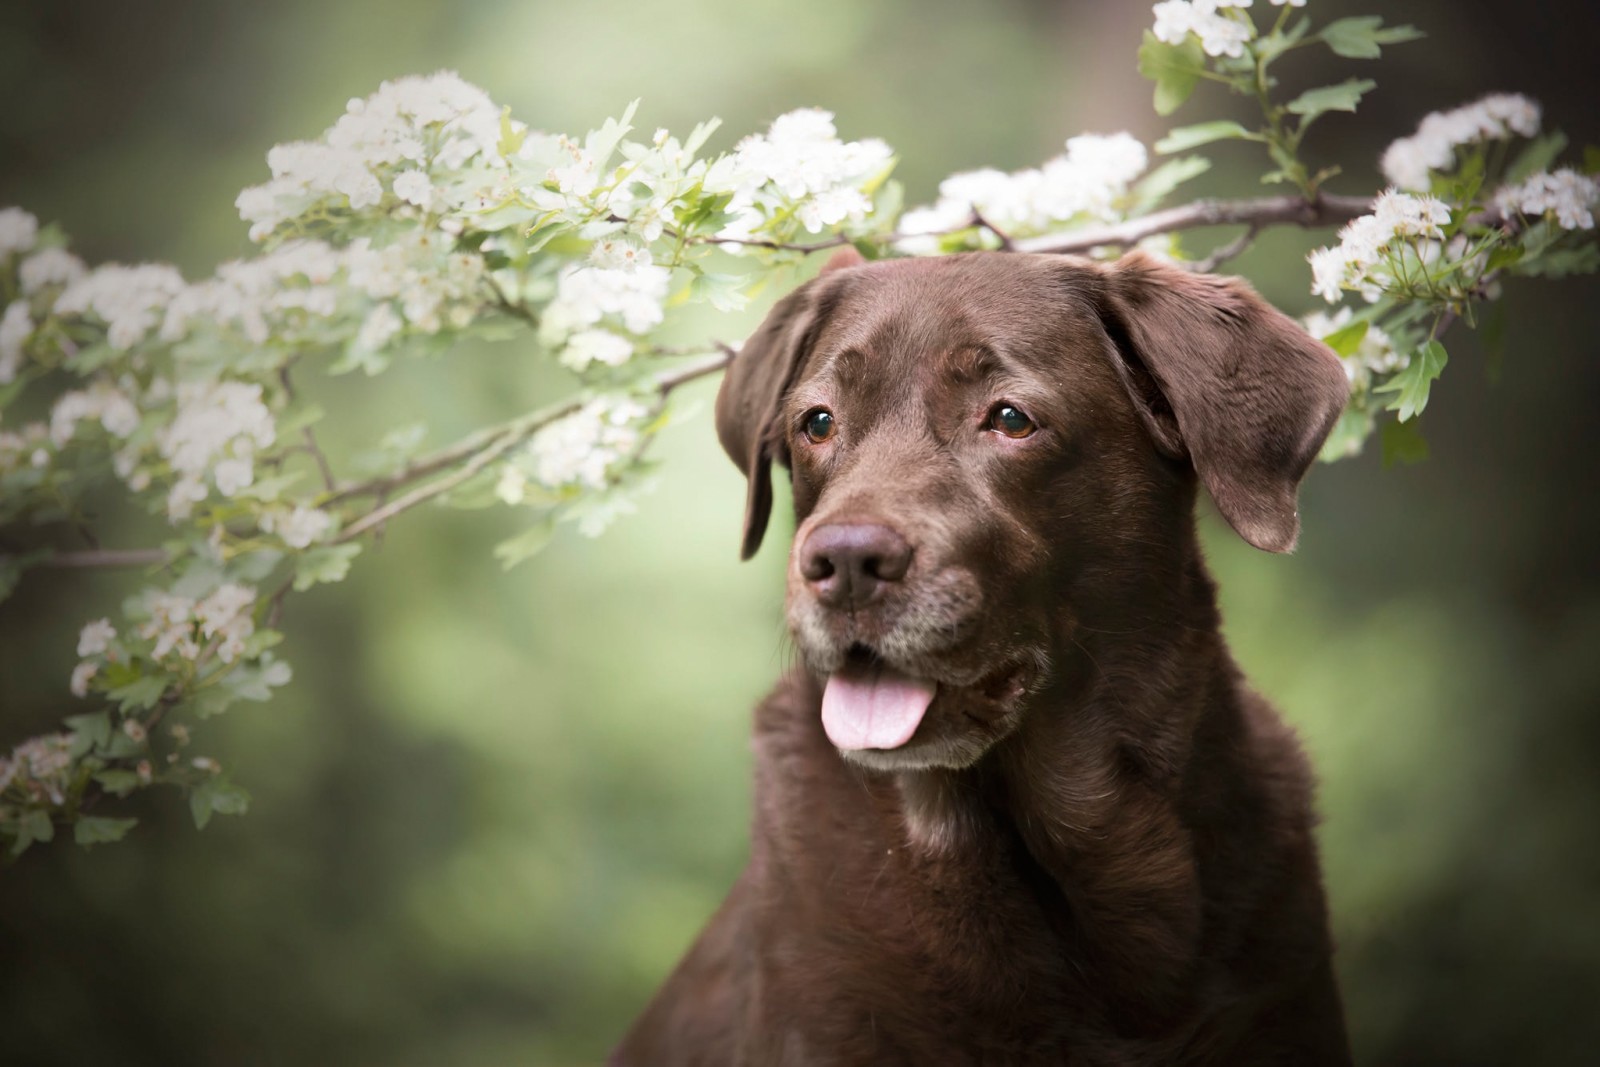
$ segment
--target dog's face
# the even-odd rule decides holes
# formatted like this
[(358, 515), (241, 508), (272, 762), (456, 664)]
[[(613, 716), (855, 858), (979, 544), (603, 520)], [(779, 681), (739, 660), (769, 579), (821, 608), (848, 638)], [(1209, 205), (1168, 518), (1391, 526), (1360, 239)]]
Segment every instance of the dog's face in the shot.
[(1295, 487), (1345, 401), (1345, 379), (1336, 357), (1238, 283), (1196, 276), (1135, 256), (1107, 268), (1077, 259), (996, 253), (872, 264), (827, 273), (781, 302), (735, 360), (718, 400), (718, 430), (727, 449), (751, 479), (744, 552), (758, 546), (770, 506), (770, 460), (790, 466), (799, 525), (789, 557), (787, 608), (790, 627), (805, 665), (826, 678), (822, 725), (846, 758), (882, 769), (967, 766), (1017, 727), (1079, 630), (1138, 626), (1152, 586), (1183, 581), (1196, 471), (1239, 533), (1260, 547), (1287, 551), (1296, 536)]

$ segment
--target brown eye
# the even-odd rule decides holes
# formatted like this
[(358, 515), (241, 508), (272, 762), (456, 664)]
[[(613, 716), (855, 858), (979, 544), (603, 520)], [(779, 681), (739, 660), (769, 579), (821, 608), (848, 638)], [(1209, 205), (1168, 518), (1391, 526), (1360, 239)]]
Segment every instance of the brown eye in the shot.
[(832, 414), (824, 409), (819, 409), (807, 414), (803, 426), (805, 434), (814, 443), (822, 443), (831, 438), (835, 430), (835, 420)]
[(1024, 438), (1033, 434), (1037, 428), (1029, 417), (1014, 405), (1003, 403), (996, 406), (991, 412), (988, 425), (990, 429), (1012, 438)]

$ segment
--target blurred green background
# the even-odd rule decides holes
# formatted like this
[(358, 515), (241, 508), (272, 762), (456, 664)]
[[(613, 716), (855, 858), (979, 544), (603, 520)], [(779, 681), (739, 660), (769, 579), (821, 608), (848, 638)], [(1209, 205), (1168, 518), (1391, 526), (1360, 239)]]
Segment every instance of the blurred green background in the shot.
[[(752, 566), (735, 563), (743, 484), (714, 445), (705, 385), (694, 394), (703, 414), (666, 432), (660, 488), (634, 516), (594, 543), (565, 532), (542, 557), (505, 575), (489, 554), (515, 516), (435, 510), (400, 522), (344, 583), (291, 600), (286, 651), (297, 680), (269, 705), (239, 709), (198, 736), (254, 794), (253, 812), (195, 832), (178, 797), (152, 797), (130, 843), (87, 852), (58, 844), (0, 872), (0, 1060), (8, 1064), (573, 1064), (598, 1062), (707, 918), (742, 864), (749, 802), (748, 709), (787, 662), (781, 619), (782, 529)], [(1600, 988), (1600, 622), (1596, 282), (1508, 283), (1509, 340), (1498, 382), (1470, 334), (1450, 337), (1451, 363), (1424, 421), (1435, 455), (1421, 466), (1384, 470), (1376, 456), (1315, 470), (1303, 494), (1303, 548), (1291, 559), (1257, 554), (1206, 519), (1232, 640), (1244, 667), (1301, 730), (1322, 777), (1323, 840), (1348, 1011), (1359, 1059), (1372, 1064), (1557, 1064), (1593, 1062)], [(454, 67), (535, 127), (582, 132), (640, 95), (645, 129), (722, 115), (721, 147), (796, 105), (833, 108), (845, 136), (882, 136), (898, 149), (911, 203), (955, 169), (1035, 164), (1083, 129), (1163, 134), (1133, 62), (1148, 3), (919, 0), (621, 2), (334, 0), (269, 2), (11, 0), (0, 13), (0, 198), (62, 222), (89, 259), (173, 259), (192, 277), (248, 249), (232, 196), (264, 177), (267, 146), (315, 134), (385, 77)], [(1535, 94), (1578, 145), (1600, 141), (1592, 52), (1600, 27), (1593, 4), (1311, 2), (1318, 19), (1375, 11), (1431, 34), (1360, 69), (1317, 51), (1288, 72), (1297, 89), (1360, 73), (1381, 81), (1359, 115), (1324, 119), (1310, 154), (1347, 165), (1338, 191), (1374, 189), (1376, 153), (1428, 112), (1499, 88)], [(405, 366), (379, 380), (320, 381), (336, 447), (347, 454), (393, 424), (428, 419), (434, 444), (545, 398), (563, 385), (525, 346), (499, 346)], [(0, 616), (0, 741), (7, 746), (76, 710), (65, 688), (77, 626), (111, 610), (136, 576), (34, 574)], [(1304, 252), (1325, 237), (1274, 230), (1236, 265), (1285, 310), (1310, 309)], [(1197, 192), (1248, 196), (1261, 162), (1233, 145)], [(1247, 112), (1204, 87), (1172, 124)], [(689, 333), (741, 336), (754, 316), (687, 323)]]

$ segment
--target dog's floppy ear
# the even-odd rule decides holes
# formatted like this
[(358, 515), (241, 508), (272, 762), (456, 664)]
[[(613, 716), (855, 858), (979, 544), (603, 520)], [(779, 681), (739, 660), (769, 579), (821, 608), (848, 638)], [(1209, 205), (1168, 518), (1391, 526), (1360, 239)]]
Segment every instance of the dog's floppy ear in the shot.
[(749, 480), (740, 559), (751, 559), (761, 544), (772, 506), (771, 462), (775, 460), (788, 466), (785, 429), (777, 423), (783, 399), (796, 381), (822, 317), (819, 307), (820, 291), (833, 280), (822, 276), (805, 284), (778, 302), (732, 360), (720, 387), (715, 406), (716, 429), (723, 448)]
[(1121, 361), (1120, 371), (1159, 450), (1170, 456), (1189, 459), (1223, 516), (1246, 541), (1261, 549), (1285, 553), (1293, 548), (1298, 535), (1297, 486), (1346, 404), (1348, 385), (1339, 357), (1238, 279), (1188, 272), (1137, 251), (1102, 269), (1104, 319)]

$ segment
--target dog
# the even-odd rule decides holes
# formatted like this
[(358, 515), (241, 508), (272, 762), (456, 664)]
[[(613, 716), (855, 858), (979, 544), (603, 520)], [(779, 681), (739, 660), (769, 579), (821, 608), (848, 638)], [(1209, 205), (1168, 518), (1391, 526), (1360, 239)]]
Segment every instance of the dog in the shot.
[(1311, 772), (1291, 730), (1245, 682), (1227, 650), (1194, 523), (1199, 485), (1242, 538), (1265, 551), (1289, 552), (1298, 537), (1297, 486), (1347, 401), (1340, 359), (1238, 280), (1191, 273), (1136, 251), (1111, 264), (1067, 256), (985, 252), (865, 263), (825, 271), (779, 302), (732, 362), (715, 405), (719, 440), (748, 480), (742, 556), (758, 549), (772, 509), (772, 463), (790, 468), (798, 527), (787, 567), (787, 620), (800, 661), (757, 710), (751, 859), (719, 911), (626, 1036), (611, 1062), (630, 1065), (1348, 1064), (1349, 1058), (1313, 828)]

